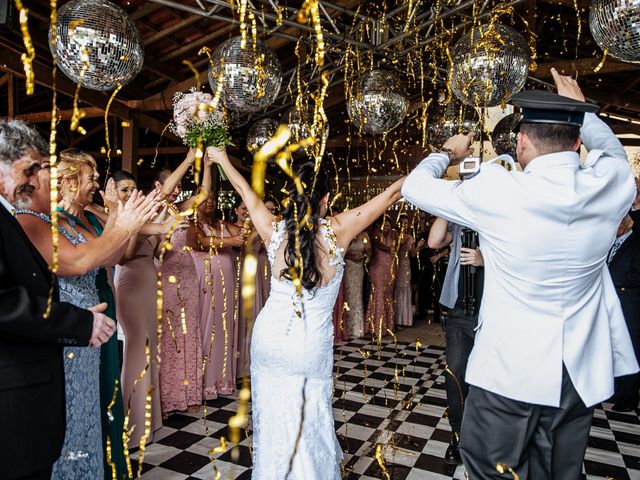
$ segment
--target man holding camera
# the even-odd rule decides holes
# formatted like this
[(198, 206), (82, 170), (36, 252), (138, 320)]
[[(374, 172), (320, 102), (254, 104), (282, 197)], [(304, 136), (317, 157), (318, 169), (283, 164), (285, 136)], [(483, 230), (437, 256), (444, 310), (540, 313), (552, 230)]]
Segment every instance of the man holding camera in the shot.
[(446, 340), (447, 369), (445, 373), (445, 386), (447, 394), (448, 416), (452, 431), (451, 441), (445, 455), (446, 464), (455, 465), (462, 463), (459, 451), (459, 444), (464, 402), (468, 393), (468, 385), (465, 379), (466, 367), (473, 345), (483, 287), (483, 257), (477, 245), (477, 236), (475, 232), (441, 218), (437, 218), (432, 226), (428, 240), (429, 247), (437, 250), (451, 245), (451, 252), (439, 302), (443, 311), (442, 322)]
[[(469, 359), (466, 378), (470, 386), (463, 417), (460, 450), (467, 471), (473, 480), (499, 477), (496, 470), (512, 478), (509, 468), (522, 479), (579, 479), (594, 406), (613, 395), (614, 377), (638, 372), (638, 365), (606, 262), (618, 225), (633, 201), (636, 188), (623, 147), (608, 126), (594, 114), (598, 106), (586, 102), (576, 81), (552, 71), (559, 95), (543, 91), (522, 92), (514, 96), (511, 103), (522, 108), (522, 119), (518, 127), (517, 157), (523, 171), (508, 171), (497, 164), (485, 164), (474, 178), (461, 183), (439, 179), (450, 163), (457, 164), (470, 155), (473, 135), (456, 135), (446, 142), (442, 152), (431, 154), (408, 176), (402, 189), (403, 197), (420, 208), (477, 231), (484, 260), (485, 282), (474, 346)], [(583, 164), (577, 151), (582, 141), (589, 153)]]

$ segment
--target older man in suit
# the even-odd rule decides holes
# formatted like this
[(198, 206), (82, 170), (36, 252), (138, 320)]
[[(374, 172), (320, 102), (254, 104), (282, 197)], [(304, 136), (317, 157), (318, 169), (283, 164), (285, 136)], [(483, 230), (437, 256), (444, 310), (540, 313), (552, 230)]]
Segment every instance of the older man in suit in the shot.
[[(463, 417), (460, 452), (471, 479), (512, 478), (509, 467), (523, 480), (553, 479), (576, 480), (580, 477), (594, 405), (613, 395), (614, 377), (638, 372), (638, 365), (606, 262), (618, 225), (634, 200), (635, 186), (624, 149), (607, 125), (594, 114), (598, 106), (586, 102), (575, 80), (552, 71), (560, 95), (542, 91), (523, 92), (513, 97), (512, 102), (522, 108), (522, 121), (519, 127), (517, 154), (522, 171), (508, 171), (498, 164), (485, 164), (474, 178), (464, 182), (451, 182), (439, 179), (450, 163), (459, 163), (471, 154), (472, 135), (457, 135), (444, 144), (443, 151), (429, 155), (407, 178), (401, 191), (406, 199), (418, 207), (477, 231), (485, 265), (485, 283), (475, 343), (467, 366), (467, 381), (470, 386)], [(583, 164), (577, 152), (581, 140), (590, 154)]]
[(0, 453), (1, 477), (10, 480), (17, 479), (40, 480), (50, 479), (52, 466), (60, 455), (65, 433), (65, 396), (63, 362), (63, 345), (87, 345), (98, 347), (109, 339), (115, 330), (115, 323), (101, 313), (106, 307), (105, 303), (86, 310), (59, 301), (56, 279), (50, 272), (46, 262), (31, 243), (13, 216), (15, 208), (28, 208), (34, 191), (39, 187), (37, 173), (49, 147), (32, 127), (20, 121), (0, 121), (0, 417), (2, 425), (0, 429)]

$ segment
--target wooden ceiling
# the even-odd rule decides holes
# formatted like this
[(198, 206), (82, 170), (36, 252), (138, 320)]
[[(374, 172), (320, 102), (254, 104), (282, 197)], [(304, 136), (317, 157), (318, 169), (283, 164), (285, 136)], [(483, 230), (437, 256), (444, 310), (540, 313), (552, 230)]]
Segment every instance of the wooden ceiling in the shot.
[[(174, 137), (166, 132), (160, 136), (171, 117), (173, 92), (186, 90), (195, 84), (192, 71), (181, 61), (188, 60), (201, 72), (200, 79), (206, 85), (207, 58), (197, 54), (203, 45), (213, 49), (229, 37), (240, 34), (236, 0), (231, 3), (226, 0), (115, 0), (133, 19), (141, 34), (145, 48), (144, 68), (140, 74), (119, 93), (110, 110), (110, 131), (116, 165), (120, 162), (118, 150), (122, 150), (122, 165), (135, 171), (141, 157), (140, 173), (149, 174), (158, 144), (160, 164), (172, 165), (185, 151)], [(424, 52), (425, 65), (432, 61), (427, 49), (441, 39), (436, 38), (438, 21), (454, 32), (452, 42), (473, 18), (490, 15), (497, 4), (489, 0), (389, 1), (371, 0), (320, 0), (327, 55), (326, 69), (331, 73), (331, 83), (325, 105), (330, 124), (329, 152), (340, 170), (341, 164), (354, 163), (353, 168), (369, 169), (387, 146), (379, 137), (375, 141), (377, 152), (362, 153), (374, 144), (373, 139), (350, 141), (344, 94), (344, 52), (350, 46), (383, 61), (394, 59), (386, 65), (396, 70), (408, 84), (414, 111), (421, 106), (419, 89), (408, 79), (411, 75), (407, 66), (409, 50)], [(592, 39), (588, 25), (589, 0), (515, 0), (508, 3), (515, 8), (514, 23), (522, 28), (524, 18), (537, 36), (538, 68), (527, 83), (528, 88), (541, 88), (550, 80), (549, 68), (554, 67), (567, 73), (576, 73), (588, 97), (598, 102), (617, 133), (640, 133), (640, 84), (639, 65), (607, 59), (596, 74), (596, 67), (601, 63), (602, 52)], [(22, 0), (29, 11), (29, 26), (36, 50), (34, 68), (37, 85), (34, 95), (26, 96), (20, 55), (24, 50), (16, 14), (13, 23), (0, 30), (0, 116), (16, 117), (34, 122), (46, 130), (50, 119), (52, 95), (52, 60), (47, 41), (49, 14), (49, 0)], [(269, 115), (276, 118), (291, 105), (292, 97), (286, 87), (298, 63), (294, 50), (297, 41), (310, 52), (314, 41), (310, 26), (296, 22), (296, 16), (301, 2), (276, 0), (253, 0), (248, 3), (256, 15), (259, 34), (276, 53), (285, 72), (282, 90), (273, 105), (257, 115), (240, 118), (234, 133), (237, 147), (233, 153), (239, 158), (248, 158), (243, 139), (248, 127), (255, 118)], [(59, 138), (61, 147), (74, 146), (98, 153), (104, 144), (104, 112), (108, 99), (107, 94), (81, 88), (80, 100), (87, 115), (81, 123), (88, 133), (83, 136), (68, 130), (75, 84), (59, 73), (56, 80), (60, 113)], [(419, 158), (424, 150), (415, 146), (418, 137), (412, 118), (396, 129), (390, 141), (400, 138), (411, 148), (402, 151), (404, 156)], [(384, 17), (389, 35), (375, 43), (369, 26)], [(447, 64), (440, 64), (425, 75), (436, 76), (439, 83), (446, 75)], [(626, 139), (627, 144), (637, 144), (637, 139)], [(367, 161), (352, 162), (354, 155)], [(438, 95), (431, 89), (425, 95)], [(354, 31), (369, 32), (357, 36)], [(406, 23), (411, 14), (413, 23)], [(121, 126), (124, 119), (130, 126)]]

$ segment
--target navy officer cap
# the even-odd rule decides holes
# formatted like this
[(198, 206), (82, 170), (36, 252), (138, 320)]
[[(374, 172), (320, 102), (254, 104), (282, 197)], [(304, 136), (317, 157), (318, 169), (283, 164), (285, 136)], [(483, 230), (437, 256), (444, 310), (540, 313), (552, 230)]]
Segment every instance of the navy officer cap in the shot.
[(513, 130), (518, 131), (522, 123), (543, 124), (556, 124), (571, 125), (580, 127), (583, 124), (585, 112), (594, 113), (598, 110), (598, 106), (593, 103), (580, 101), (543, 90), (530, 90), (520, 92), (513, 96), (510, 103), (521, 108), (521, 120)]

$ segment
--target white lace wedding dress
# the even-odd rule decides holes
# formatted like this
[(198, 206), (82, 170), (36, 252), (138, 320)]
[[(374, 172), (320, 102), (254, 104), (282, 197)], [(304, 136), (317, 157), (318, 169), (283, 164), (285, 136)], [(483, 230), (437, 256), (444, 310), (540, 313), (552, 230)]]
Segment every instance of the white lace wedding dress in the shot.
[(291, 281), (280, 278), (280, 272), (285, 268), (284, 255), (286, 236), (284, 220), (274, 224), (274, 232), (267, 251), (273, 274), (269, 298), (256, 319), (251, 346), (251, 373), (253, 436), (253, 480), (339, 480), (342, 452), (335, 434), (332, 410), (333, 323), (332, 314), (343, 273), (343, 257), (329, 222), (322, 219), (316, 241), (316, 256), (323, 279), (321, 285), (312, 292), (303, 290), (300, 297)]

